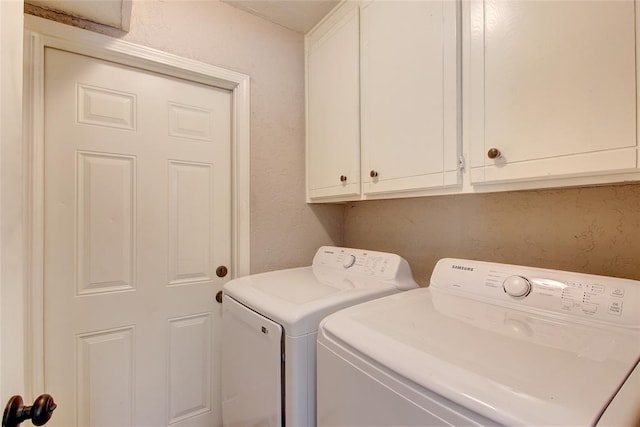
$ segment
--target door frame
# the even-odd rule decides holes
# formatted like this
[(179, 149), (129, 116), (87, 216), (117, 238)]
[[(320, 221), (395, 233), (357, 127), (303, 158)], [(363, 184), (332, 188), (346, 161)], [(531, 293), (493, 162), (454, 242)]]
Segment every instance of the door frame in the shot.
[(23, 4), (22, 0), (0, 1), (0, 185), (0, 397), (3, 406), (11, 395), (24, 393), (25, 371), (24, 357), (25, 299), (23, 283), (24, 277), (24, 249), (23, 190), (24, 186), (22, 162), (23, 156), (22, 133), (22, 114)]
[(29, 15), (24, 15), (24, 134), (26, 194), (25, 220), (27, 233), (26, 242), (26, 337), (26, 394), (33, 396), (44, 389), (44, 160), (44, 53), (46, 48), (55, 48), (183, 79), (230, 90), (232, 94), (231, 152), (231, 217), (232, 221), (230, 278), (249, 275), (249, 236), (250, 134), (250, 76), (139, 45)]

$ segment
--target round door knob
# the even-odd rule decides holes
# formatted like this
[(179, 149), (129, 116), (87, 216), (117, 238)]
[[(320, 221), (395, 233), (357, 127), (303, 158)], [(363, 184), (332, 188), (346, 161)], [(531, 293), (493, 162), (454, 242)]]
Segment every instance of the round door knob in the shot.
[(35, 400), (31, 410), (32, 422), (35, 426), (41, 426), (47, 423), (51, 417), (53, 412), (57, 407), (52, 397), (52, 396), (45, 394), (41, 395)]
[(11, 397), (5, 408), (2, 421), (2, 427), (16, 427), (24, 421), (31, 419), (33, 425), (42, 426), (48, 422), (57, 406), (51, 395), (44, 394), (37, 397), (32, 406), (24, 406), (22, 397), (18, 395)]
[(218, 266), (216, 270), (216, 275), (221, 278), (226, 276), (228, 272), (228, 270), (226, 266)]
[(516, 298), (525, 297), (531, 292), (532, 286), (530, 281), (524, 277), (515, 275), (506, 278), (503, 283), (503, 288), (506, 293), (511, 296)]
[(378, 177), (378, 172), (374, 170), (371, 170), (370, 173), (370, 177), (373, 178)]
[(488, 150), (487, 155), (489, 159), (497, 159), (501, 157), (502, 155), (499, 149), (495, 148), (492, 148)]
[(341, 175), (340, 178), (340, 182), (346, 182), (347, 180), (347, 176), (343, 175)]

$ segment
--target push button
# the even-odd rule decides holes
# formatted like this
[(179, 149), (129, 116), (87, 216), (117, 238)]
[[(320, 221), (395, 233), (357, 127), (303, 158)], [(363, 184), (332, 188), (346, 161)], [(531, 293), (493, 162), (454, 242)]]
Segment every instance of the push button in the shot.
[(618, 297), (624, 297), (624, 289), (620, 288), (613, 288), (611, 291), (611, 296)]
[(610, 315), (612, 315), (621, 316), (623, 303), (622, 301), (610, 301), (608, 311)]
[(592, 292), (599, 293), (604, 293), (605, 289), (605, 286), (600, 284), (592, 284), (590, 289)]

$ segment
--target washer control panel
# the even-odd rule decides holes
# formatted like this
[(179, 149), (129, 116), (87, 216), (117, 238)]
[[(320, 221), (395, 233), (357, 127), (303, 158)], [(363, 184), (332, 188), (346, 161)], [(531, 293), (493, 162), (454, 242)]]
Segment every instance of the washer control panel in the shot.
[(640, 329), (640, 281), (538, 268), (449, 258), (440, 260), (433, 272), (430, 286), (435, 289), (446, 289), (473, 298), (522, 309), (537, 309), (635, 327)]
[(370, 277), (379, 280), (398, 282), (399, 289), (407, 289), (419, 287), (414, 281), (408, 262), (396, 254), (340, 247), (324, 246), (319, 249), (314, 257), (313, 264), (314, 267), (323, 267), (343, 272), (348, 275)]

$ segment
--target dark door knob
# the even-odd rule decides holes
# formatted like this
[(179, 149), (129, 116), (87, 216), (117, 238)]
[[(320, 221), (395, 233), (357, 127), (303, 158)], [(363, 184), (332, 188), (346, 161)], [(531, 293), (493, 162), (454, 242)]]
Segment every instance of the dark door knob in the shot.
[(25, 420), (31, 419), (34, 426), (42, 426), (48, 422), (57, 406), (51, 395), (44, 394), (37, 397), (32, 406), (24, 406), (22, 397), (18, 395), (11, 397), (5, 407), (2, 422), (2, 427), (16, 427)]
[(226, 266), (218, 266), (216, 270), (216, 275), (221, 278), (226, 276), (228, 272), (228, 270)]
[(499, 149), (495, 148), (492, 148), (488, 150), (487, 154), (488, 158), (494, 160), (499, 158), (503, 155), (502, 154)]

